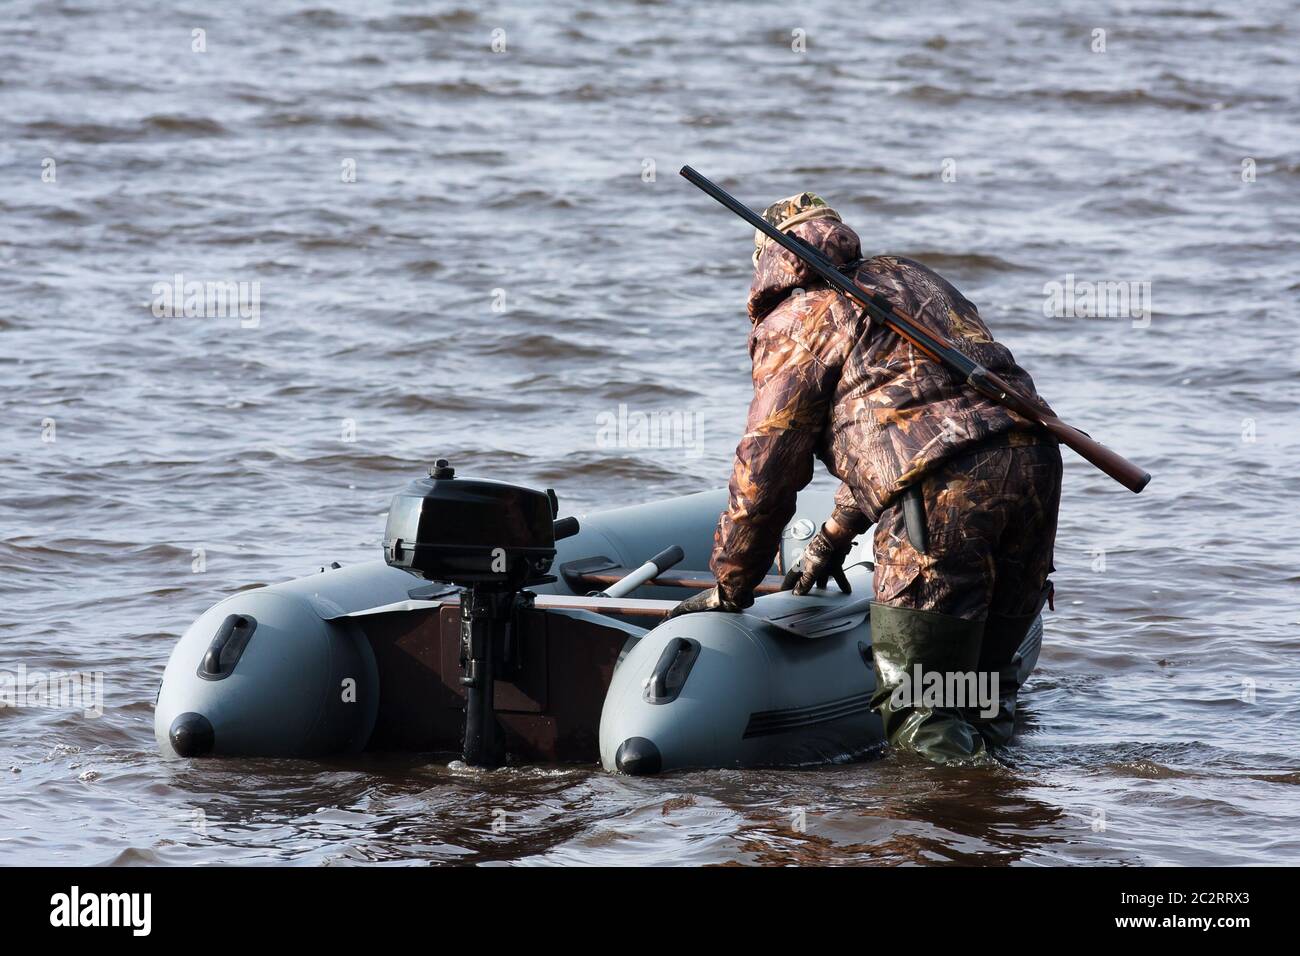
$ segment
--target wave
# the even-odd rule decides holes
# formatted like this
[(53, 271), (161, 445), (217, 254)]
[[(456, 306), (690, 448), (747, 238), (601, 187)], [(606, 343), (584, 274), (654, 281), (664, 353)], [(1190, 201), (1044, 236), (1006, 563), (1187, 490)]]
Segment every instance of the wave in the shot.
[(104, 144), (134, 142), (155, 139), (160, 134), (179, 137), (200, 138), (221, 137), (229, 132), (223, 124), (212, 118), (157, 114), (131, 123), (111, 124), (88, 122), (64, 122), (56, 120), (38, 120), (22, 124), (21, 133), (28, 138), (91, 144)]

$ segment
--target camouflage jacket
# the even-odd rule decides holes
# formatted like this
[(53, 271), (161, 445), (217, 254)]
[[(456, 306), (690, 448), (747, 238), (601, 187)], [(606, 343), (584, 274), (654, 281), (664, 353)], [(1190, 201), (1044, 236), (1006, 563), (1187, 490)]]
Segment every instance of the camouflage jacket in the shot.
[[(746, 607), (752, 600), (752, 589), (772, 565), (782, 530), (795, 512), (797, 492), (812, 480), (814, 455), (843, 483), (835, 495), (837, 522), (863, 532), (907, 485), (957, 453), (1004, 431), (1030, 427), (1027, 421), (966, 387), (957, 376), (887, 329), (871, 323), (856, 303), (825, 285), (794, 255), (773, 242), (759, 255), (747, 306), (754, 327), (749, 338), (754, 390), (745, 432), (737, 448), (728, 506), (717, 527), (711, 566), (724, 596)], [(934, 271), (905, 257), (879, 256), (861, 262), (859, 237), (851, 228), (833, 220), (817, 218), (789, 231), (817, 247), (839, 267), (858, 263), (852, 274), (863, 288), (883, 294), (897, 311), (946, 336), (964, 353), (1036, 399), (1033, 383), (1005, 346), (995, 343), (973, 304)]]

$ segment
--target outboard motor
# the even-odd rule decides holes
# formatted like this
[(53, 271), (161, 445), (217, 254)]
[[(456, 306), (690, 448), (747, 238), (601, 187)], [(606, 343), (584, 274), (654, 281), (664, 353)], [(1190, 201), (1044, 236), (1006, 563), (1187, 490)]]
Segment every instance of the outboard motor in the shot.
[(494, 680), (518, 659), (518, 648), (512, 645), (513, 620), (517, 611), (532, 605), (533, 595), (522, 589), (556, 580), (548, 574), (555, 555), (557, 500), (553, 491), (542, 492), (488, 479), (458, 478), (446, 460), (439, 459), (426, 477), (412, 482), (392, 499), (384, 539), (385, 562), (428, 580), (453, 583), (466, 589), (461, 597), (461, 683), (467, 688), (462, 759), (472, 766), (498, 767), (504, 758), (502, 735), (494, 710)]

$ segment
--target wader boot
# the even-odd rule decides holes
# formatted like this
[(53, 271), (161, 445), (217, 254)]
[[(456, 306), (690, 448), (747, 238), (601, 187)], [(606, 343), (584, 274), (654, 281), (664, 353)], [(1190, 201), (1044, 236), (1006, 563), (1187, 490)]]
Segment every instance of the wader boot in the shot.
[[(877, 685), (870, 704), (880, 713), (888, 743), (900, 749), (913, 751), (938, 764), (962, 762), (985, 755), (985, 744), (979, 733), (971, 726), (961, 706), (935, 706), (959, 703), (930, 695), (927, 706), (926, 685), (930, 674), (938, 675), (946, 688), (948, 674), (974, 675), (977, 668), (985, 622), (968, 620), (954, 616), (872, 603), (871, 610), (872, 655)], [(921, 679), (918, 687), (918, 667)]]
[(1041, 611), (1042, 601), (1032, 614), (1018, 616), (990, 615), (986, 619), (983, 639), (980, 649), (978, 669), (981, 673), (998, 674), (998, 712), (991, 717), (984, 716), (978, 707), (967, 708), (967, 717), (990, 749), (1007, 745), (1013, 735), (1015, 711), (1020, 683), (1018, 676), (1020, 662), (1014, 658)]

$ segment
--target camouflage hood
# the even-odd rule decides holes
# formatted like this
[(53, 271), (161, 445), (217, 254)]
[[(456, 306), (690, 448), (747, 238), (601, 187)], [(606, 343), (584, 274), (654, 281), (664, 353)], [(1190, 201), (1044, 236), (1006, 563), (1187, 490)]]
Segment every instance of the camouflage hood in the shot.
[[(769, 241), (758, 255), (748, 300), (748, 313), (752, 322), (758, 322), (795, 289), (824, 285), (815, 275), (811, 267), (780, 245)], [(860, 241), (856, 232), (848, 226), (832, 218), (819, 218), (800, 223), (786, 231), (812, 245), (838, 267), (858, 260), (861, 256)]]

